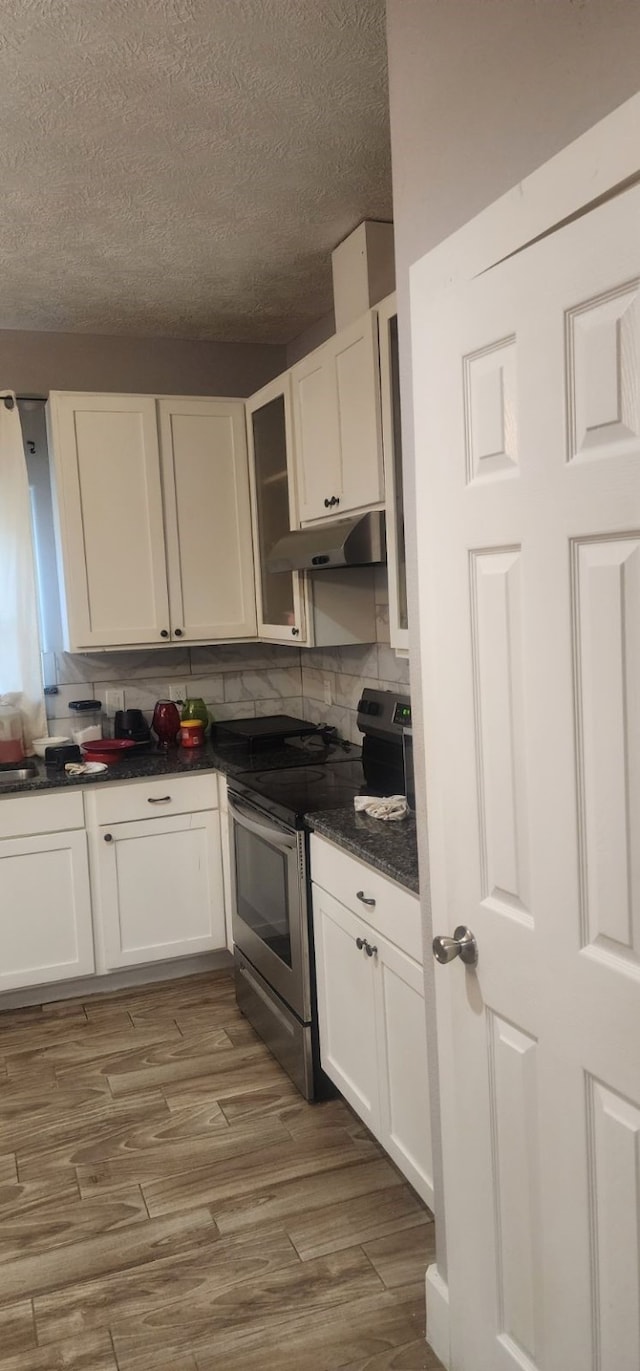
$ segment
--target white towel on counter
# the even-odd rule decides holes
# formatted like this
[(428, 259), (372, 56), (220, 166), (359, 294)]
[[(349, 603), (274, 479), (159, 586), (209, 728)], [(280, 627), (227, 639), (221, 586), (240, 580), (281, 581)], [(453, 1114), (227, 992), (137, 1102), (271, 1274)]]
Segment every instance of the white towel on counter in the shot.
[(393, 821), (405, 818), (408, 813), (408, 805), (405, 795), (395, 795), (389, 797), (357, 796), (354, 800), (354, 805), (356, 812), (364, 812), (371, 817), (388, 821)]

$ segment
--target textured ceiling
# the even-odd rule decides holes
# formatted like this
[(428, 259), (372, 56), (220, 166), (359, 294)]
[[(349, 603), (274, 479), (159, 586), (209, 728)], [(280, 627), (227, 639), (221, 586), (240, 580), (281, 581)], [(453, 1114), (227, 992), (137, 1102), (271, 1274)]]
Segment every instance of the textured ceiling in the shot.
[(330, 250), (363, 218), (392, 218), (383, 0), (2, 0), (0, 21), (0, 328), (286, 342), (331, 308)]

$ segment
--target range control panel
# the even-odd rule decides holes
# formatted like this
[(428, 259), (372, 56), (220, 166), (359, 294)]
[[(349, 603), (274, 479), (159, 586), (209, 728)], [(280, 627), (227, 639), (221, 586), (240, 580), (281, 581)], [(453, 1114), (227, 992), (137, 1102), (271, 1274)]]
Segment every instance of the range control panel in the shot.
[(411, 707), (410, 696), (365, 687), (358, 705), (358, 727), (363, 733), (400, 741), (404, 729), (411, 727)]

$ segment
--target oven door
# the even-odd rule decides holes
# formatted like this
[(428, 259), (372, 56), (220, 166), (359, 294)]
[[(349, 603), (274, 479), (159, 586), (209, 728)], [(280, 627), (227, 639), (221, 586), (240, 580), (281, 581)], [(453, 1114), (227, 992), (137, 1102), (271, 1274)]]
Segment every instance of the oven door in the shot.
[(281, 827), (234, 792), (229, 791), (229, 811), (231, 826), (232, 877), (232, 924), (234, 943), (268, 983), (304, 1023), (310, 1021), (310, 985), (304, 835)]

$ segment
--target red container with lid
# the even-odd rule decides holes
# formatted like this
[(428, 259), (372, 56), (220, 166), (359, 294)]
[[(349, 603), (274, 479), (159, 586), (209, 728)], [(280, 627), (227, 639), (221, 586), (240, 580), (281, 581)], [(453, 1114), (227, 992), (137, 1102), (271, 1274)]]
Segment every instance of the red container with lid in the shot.
[(198, 719), (193, 719), (189, 720), (183, 720), (180, 727), (179, 742), (182, 747), (189, 748), (196, 748), (202, 746), (204, 742), (204, 725), (202, 721)]
[(0, 696), (0, 764), (9, 765), (21, 762), (24, 758), (24, 749), (21, 711), (13, 701), (13, 697), (7, 696), (4, 700)]

